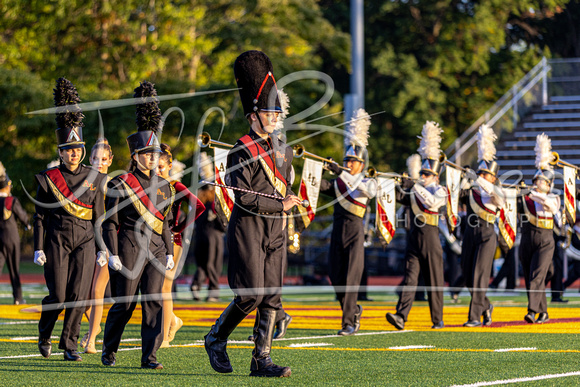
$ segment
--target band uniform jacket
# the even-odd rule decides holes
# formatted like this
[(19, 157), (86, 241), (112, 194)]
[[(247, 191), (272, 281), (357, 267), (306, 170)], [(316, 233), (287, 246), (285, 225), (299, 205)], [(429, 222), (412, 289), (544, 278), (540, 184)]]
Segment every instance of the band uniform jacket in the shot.
[[(283, 204), (281, 200), (292, 193), (289, 184), (292, 171), (293, 152), (291, 148), (282, 143), (275, 150), (270, 135), (265, 140), (252, 130), (248, 134), (239, 139), (228, 154), (226, 180), (230, 185), (242, 189), (277, 196), (280, 200), (257, 195), (251, 192), (243, 192), (235, 190), (235, 203), (228, 226), (227, 241), (229, 254), (228, 277), (229, 284), (232, 289), (245, 289), (280, 288), (282, 284), (285, 239), (279, 236), (284, 232)], [(277, 310), (281, 308), (280, 294), (247, 294), (238, 296), (234, 301), (243, 312), (249, 313), (256, 307), (260, 306)]]
[(470, 188), (460, 190), (460, 204), (465, 204), (467, 208), (465, 234), (463, 239), (461, 260), (466, 284), (472, 295), (468, 317), (469, 321), (479, 321), (484, 312), (490, 308), (490, 302), (486, 295), (486, 291), (489, 285), (493, 261), (497, 245), (497, 237), (494, 227), (496, 220), (496, 215), (505, 202), (505, 195), (500, 187), (489, 182), (480, 176)]
[(410, 189), (396, 189), (396, 201), (411, 208), (410, 229), (407, 238), (405, 278), (403, 282), (404, 287), (397, 306), (397, 313), (406, 321), (415, 297), (415, 291), (411, 289), (419, 284), (419, 275), (423, 275), (428, 293), (432, 324), (438, 324), (443, 319), (443, 293), (441, 289), (444, 285), (444, 275), (443, 250), (440, 242), (438, 225), (440, 208), (444, 206), (446, 202), (447, 192), (443, 187), (437, 184), (432, 184), (426, 187), (415, 183)]
[(528, 312), (533, 313), (547, 312), (547, 303), (545, 291), (545, 280), (552, 261), (555, 247), (555, 241), (553, 233), (554, 226), (560, 222), (560, 197), (551, 193), (547, 194), (531, 190), (529, 193), (518, 198), (518, 211), (521, 215), (521, 225), (522, 235), (519, 250), (519, 257), (521, 262), (528, 295)]
[[(363, 178), (362, 174), (352, 175), (345, 171), (340, 174), (336, 179), (330, 181), (325, 179), (321, 181), (320, 193), (336, 199), (334, 206), (333, 223), (329, 253), (330, 276), (332, 284), (337, 288), (336, 292), (343, 311), (342, 322), (343, 327), (355, 325), (355, 315), (358, 311), (357, 304), (358, 291), (364, 267), (364, 234), (363, 219), (368, 200), (376, 195), (377, 186), (375, 180)], [(345, 286), (354, 290), (347, 292), (340, 288)]]
[[(43, 304), (63, 305), (55, 309), (43, 310), (39, 324), (39, 333), (41, 338), (50, 336), (58, 316), (64, 307), (64, 302), (72, 302), (86, 300), (89, 294), (95, 265), (95, 236), (94, 225), (104, 213), (104, 187), (107, 175), (99, 173), (97, 169), (80, 164), (74, 172), (62, 165), (43, 171), (35, 176), (38, 183), (36, 210), (34, 217), (34, 248), (45, 252), (44, 276), (50, 294), (42, 300)], [(75, 307), (66, 313), (59, 348), (72, 350), (77, 348), (77, 341), (84, 307)]]

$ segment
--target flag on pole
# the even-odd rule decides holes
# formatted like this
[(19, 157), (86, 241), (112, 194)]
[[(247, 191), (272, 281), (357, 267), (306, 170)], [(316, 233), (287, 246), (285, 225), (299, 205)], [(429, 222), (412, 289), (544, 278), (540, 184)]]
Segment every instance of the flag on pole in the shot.
[[(223, 223), (228, 223), (233, 209), (235, 200), (233, 190), (227, 188), (216, 186), (215, 189), (215, 207), (217, 215), (220, 217)], [(228, 150), (216, 147), (214, 149), (215, 183), (225, 185), (225, 178)]]
[(568, 223), (572, 226), (574, 226), (576, 219), (576, 169), (568, 166), (563, 165), (564, 193), (564, 198), (566, 218)]
[(378, 234), (387, 245), (391, 242), (395, 234), (396, 228), (396, 215), (395, 206), (396, 202), (395, 197), (395, 180), (393, 179), (377, 177), (378, 189), (376, 200), (376, 229)]
[(447, 212), (446, 210), (447, 218), (447, 222), (450, 232), (452, 232), (458, 224), (458, 209), (460, 188), (461, 176), (461, 171), (453, 167), (447, 166), (446, 169), (446, 185), (448, 193), (447, 198)]
[(509, 248), (511, 249), (515, 243), (517, 226), (517, 206), (516, 202), (517, 198), (517, 189), (513, 188), (504, 188), (505, 198), (506, 198), (504, 206), (500, 209), (498, 219), (498, 226), (501, 236)]
[(298, 208), (300, 215), (296, 220), (297, 228), (300, 232), (307, 228), (315, 217), (316, 210), (318, 201), (323, 170), (323, 162), (307, 158), (305, 158), (298, 196), (302, 200), (308, 200), (309, 204), (308, 207), (298, 206)]

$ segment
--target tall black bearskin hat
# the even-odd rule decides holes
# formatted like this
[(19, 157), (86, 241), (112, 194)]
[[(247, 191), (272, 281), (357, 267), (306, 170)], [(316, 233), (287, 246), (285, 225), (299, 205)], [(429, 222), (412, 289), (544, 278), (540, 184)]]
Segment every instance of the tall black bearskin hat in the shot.
[(55, 89), (53, 93), (54, 97), (55, 107), (59, 108), (56, 117), (57, 128), (56, 133), (58, 148), (63, 149), (80, 148), (84, 146), (82, 130), (84, 117), (78, 104), (80, 100), (78, 93), (74, 85), (67, 79), (62, 77), (57, 80)]
[(243, 52), (237, 59), (234, 64), (234, 73), (244, 111), (246, 117), (253, 112), (266, 111), (282, 112), (281, 106), (279, 101), (275, 79), (273, 75), (273, 67), (271, 62), (267, 55), (260, 51), (254, 50)]
[(542, 133), (543, 134), (537, 135), (535, 149), (536, 158), (535, 159), (535, 163), (537, 170), (533, 180), (540, 179), (546, 180), (549, 184), (553, 184), (554, 176), (553, 167), (550, 163), (553, 159), (552, 149), (551, 145), (551, 141), (546, 134)]
[(1, 161), (0, 164), (0, 189), (2, 189), (6, 187), (11, 184), (11, 181), (7, 174), (7, 173), (4, 166), (3, 165)]
[(423, 127), (420, 139), (420, 146), (417, 152), (421, 155), (422, 163), (420, 173), (423, 174), (431, 174), (437, 176), (439, 175), (441, 169), (440, 152), (441, 134), (443, 131), (436, 122), (431, 121), (427, 121)]
[(478, 168), (477, 173), (488, 173), (496, 177), (499, 170), (499, 166), (495, 160), (496, 150), (494, 142), (498, 138), (490, 126), (484, 124), (479, 127), (477, 136), (478, 152)]
[(132, 156), (137, 153), (152, 151), (161, 153), (160, 143), (156, 135), (161, 126), (161, 112), (158, 106), (159, 101), (157, 97), (157, 93), (153, 84), (147, 81), (144, 81), (135, 89), (134, 98), (140, 99), (136, 106), (136, 116), (137, 132), (127, 137), (127, 142)]

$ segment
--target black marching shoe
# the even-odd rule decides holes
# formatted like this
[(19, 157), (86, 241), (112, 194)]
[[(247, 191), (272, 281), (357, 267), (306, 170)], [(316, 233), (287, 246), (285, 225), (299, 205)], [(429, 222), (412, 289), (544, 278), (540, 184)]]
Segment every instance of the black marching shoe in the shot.
[(231, 333), (247, 315), (232, 301), (222, 313), (213, 326), (208, 334), (204, 338), (204, 345), (209, 358), (210, 364), (215, 371), (221, 373), (232, 373), (233, 369), (226, 351), (227, 347), (227, 339)]
[(524, 319), (527, 323), (534, 324), (536, 322), (535, 315), (534, 313), (529, 312), (529, 313), (525, 315)]
[(405, 322), (403, 318), (397, 314), (387, 313), (386, 316), (387, 321), (397, 329), (399, 330), (403, 330), (404, 328)]
[(434, 329), (440, 329), (444, 328), (444, 322), (442, 321), (438, 322), (440, 323), (435, 324), (430, 328)]
[(163, 369), (163, 365), (161, 363), (155, 362), (142, 362), (141, 364), (141, 368), (144, 369), (150, 369), (159, 370)]
[(82, 357), (78, 354), (77, 350), (65, 350), (64, 355), (64, 360), (67, 361), (82, 361)]
[(363, 310), (362, 306), (357, 304), (357, 313), (355, 313), (354, 318), (354, 329), (355, 333), (359, 331), (360, 327), (360, 322), (363, 311)]
[(354, 327), (350, 325), (346, 325), (340, 331), (339, 330), (337, 334), (341, 336), (348, 336), (352, 335), (356, 332)]
[(102, 352), (101, 361), (103, 365), (108, 366), (114, 366), (116, 362), (116, 356), (114, 352), (110, 353), (107, 353), (106, 350), (103, 350)]
[(251, 368), (251, 372), (248, 376), (259, 377), (287, 377), (291, 375), (291, 369), (288, 367), (279, 366), (273, 363), (270, 356), (271, 344), (272, 344), (274, 329), (276, 314), (276, 310), (272, 309), (257, 309), (257, 323), (254, 329), (255, 347), (252, 353)]
[(285, 318), (281, 320), (276, 323), (276, 329), (273, 338), (276, 339), (280, 339), (284, 337), (287, 331), (287, 328), (291, 321), (292, 321), (292, 317), (286, 313), (285, 314)]
[(536, 323), (544, 323), (548, 321), (549, 321), (549, 317), (547, 312), (541, 312), (543, 313), (539, 313), (537, 320), (536, 318)]
[(462, 325), (465, 327), (480, 327), (482, 325), (480, 321), (474, 320), (468, 320), (467, 322)]
[(51, 344), (50, 338), (39, 338), (38, 344), (38, 348), (42, 356), (46, 358), (50, 357), (52, 350), (52, 342)]
[(569, 300), (561, 298), (562, 297), (551, 298), (551, 303), (568, 303), (569, 301)]
[(492, 322), (492, 319), (493, 305), (490, 304), (489, 309), (483, 312), (482, 317), (483, 315), (483, 325), (486, 326), (491, 326)]

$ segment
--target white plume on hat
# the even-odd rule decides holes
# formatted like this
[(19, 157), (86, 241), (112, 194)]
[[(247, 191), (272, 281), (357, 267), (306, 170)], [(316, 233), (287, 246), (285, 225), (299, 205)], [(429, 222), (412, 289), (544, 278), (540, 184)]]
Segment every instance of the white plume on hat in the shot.
[(360, 108), (355, 113), (348, 126), (344, 140), (345, 148), (352, 144), (366, 148), (368, 145), (368, 140), (369, 136), (368, 132), (371, 124), (370, 117), (369, 115), (364, 109)]
[(495, 159), (496, 152), (495, 141), (497, 137), (494, 131), (490, 126), (484, 124), (479, 127), (477, 136), (478, 150), (478, 161), (484, 161), (489, 162)]
[(288, 116), (289, 112), (289, 103), (290, 103), (288, 95), (282, 90), (284, 89), (280, 89), (276, 92), (278, 92), (278, 99), (279, 99), (282, 111), (276, 123), (276, 127), (275, 130), (279, 130), (281, 131), (284, 127), (284, 119)]
[(0, 162), (0, 179), (6, 176), (6, 171), (5, 167), (4, 167), (2, 162)]
[(408, 157), (406, 162), (408, 170), (409, 176), (412, 179), (419, 179), (420, 177), (420, 172), (422, 163), (421, 162), (421, 156), (417, 154), (414, 154)]
[(199, 159), (199, 175), (200, 179), (209, 182), (213, 182), (215, 178), (214, 173), (214, 165), (213, 161), (206, 152), (201, 152)]
[(172, 167), (170, 171), (170, 175), (172, 178), (172, 180), (182, 181), (181, 180), (183, 176), (183, 172), (185, 168), (186, 167), (184, 163), (174, 159), (173, 161), (172, 159)]
[(551, 148), (551, 141), (546, 134), (542, 133), (536, 137), (536, 144), (534, 149), (536, 154), (535, 164), (537, 169), (551, 170), (554, 168), (550, 164), (553, 158)]
[(438, 160), (440, 153), (441, 133), (444, 131), (439, 127), (439, 124), (433, 121), (427, 121), (423, 127), (421, 134), (422, 135), (417, 137), (421, 139), (420, 145), (418, 151), (423, 159), (431, 159)]
[(60, 165), (60, 161), (58, 160), (54, 160), (50, 162), (47, 165), (47, 167), (48, 169), (59, 166)]

